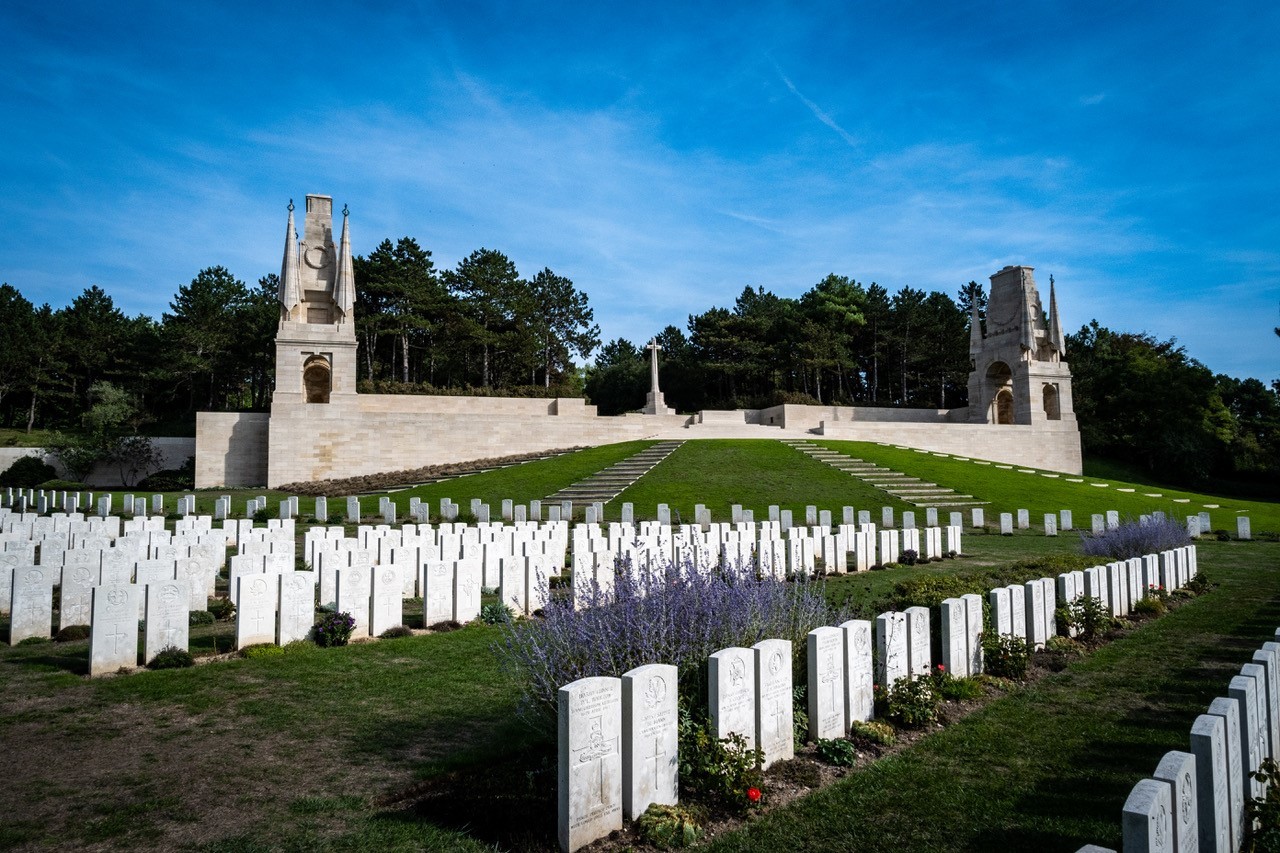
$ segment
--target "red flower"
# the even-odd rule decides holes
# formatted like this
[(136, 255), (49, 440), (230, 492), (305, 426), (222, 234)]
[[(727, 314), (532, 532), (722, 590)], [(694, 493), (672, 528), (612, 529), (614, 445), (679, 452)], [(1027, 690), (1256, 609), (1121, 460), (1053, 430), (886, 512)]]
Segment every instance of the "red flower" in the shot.
[(944, 665), (940, 663), (938, 663), (936, 669), (941, 673), (946, 671)]
[(760, 801), (762, 795), (760, 789), (755, 787), (749, 787), (747, 790), (747, 798), (754, 803)]

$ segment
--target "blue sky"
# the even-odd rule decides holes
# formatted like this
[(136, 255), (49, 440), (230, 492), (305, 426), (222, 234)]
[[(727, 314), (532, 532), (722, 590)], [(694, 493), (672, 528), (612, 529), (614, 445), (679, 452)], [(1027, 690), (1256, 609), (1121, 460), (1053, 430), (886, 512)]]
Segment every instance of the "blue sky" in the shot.
[(956, 291), (1012, 262), (1033, 265), (1044, 292), (1053, 273), (1068, 332), (1094, 318), (1112, 328), (1174, 338), (1215, 371), (1271, 380), (1280, 370), (1280, 111), (1280, 6), (1270, 3), (1111, 2), (738, 4), (370, 3), (88, 3), (11, 0), (0, 5), (0, 223), (0, 276), (35, 301), (63, 306), (89, 285), (99, 284), (129, 313), (161, 314), (177, 288), (204, 267), (221, 263), (247, 282), (279, 269), (286, 203), (316, 191), (350, 206), (354, 250), (364, 254), (385, 237), (414, 236), (447, 268), (480, 246), (502, 250), (530, 277), (546, 265), (587, 291), (604, 335), (638, 341), (711, 306), (729, 304), (747, 284), (796, 297), (831, 271), (887, 286)]

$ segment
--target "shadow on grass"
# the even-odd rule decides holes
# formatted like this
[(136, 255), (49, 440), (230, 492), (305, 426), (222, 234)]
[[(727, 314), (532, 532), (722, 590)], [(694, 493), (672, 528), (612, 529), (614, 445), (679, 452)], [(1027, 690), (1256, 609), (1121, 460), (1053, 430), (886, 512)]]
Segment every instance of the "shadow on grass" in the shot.
[(5, 665), (33, 671), (59, 670), (78, 675), (87, 675), (89, 670), (88, 647), (86, 642), (66, 644), (65, 648), (60, 644), (40, 645), (39, 652), (10, 654), (0, 660)]

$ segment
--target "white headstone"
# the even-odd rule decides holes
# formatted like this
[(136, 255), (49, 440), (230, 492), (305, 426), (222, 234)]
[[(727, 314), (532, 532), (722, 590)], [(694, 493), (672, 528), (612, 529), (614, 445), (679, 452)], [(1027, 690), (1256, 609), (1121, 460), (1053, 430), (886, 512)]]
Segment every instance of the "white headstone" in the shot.
[(959, 598), (949, 598), (942, 601), (940, 607), (941, 663), (947, 672), (956, 677), (967, 677), (969, 660), (967, 632), (966, 603)]
[(1245, 834), (1244, 813), (1244, 803), (1248, 799), (1250, 787), (1244, 770), (1241, 722), (1238, 699), (1226, 697), (1218, 697), (1211, 701), (1207, 714), (1220, 718), (1223, 722), (1225, 757), (1227, 767), (1228, 819), (1231, 830), (1232, 851), (1239, 850)]
[(1237, 538), (1240, 540), (1251, 540), (1251, 534), (1250, 517), (1242, 515), (1237, 517)]
[(138, 648), (138, 616), (142, 589), (132, 584), (103, 584), (92, 590), (92, 618), (89, 651), (91, 676), (114, 672), (123, 667), (131, 668), (137, 666)]
[(237, 648), (263, 643), (274, 644), (276, 639), (276, 608), (278, 593), (278, 583), (275, 575), (253, 574), (237, 578), (238, 590), (236, 616), (236, 636)]
[(754, 652), (749, 648), (731, 647), (712, 654), (708, 661), (708, 690), (710, 719), (713, 735), (718, 739), (723, 739), (733, 733), (741, 734), (746, 740), (748, 748), (757, 748), (755, 711)]
[(1239, 674), (1230, 680), (1228, 691), (1229, 696), (1237, 701), (1240, 714), (1240, 752), (1244, 777), (1242, 787), (1246, 800), (1261, 794), (1261, 785), (1251, 777), (1258, 770), (1262, 757), (1261, 743), (1266, 740), (1257, 713), (1258, 704), (1256, 680)]
[(1009, 513), (1000, 513), (1000, 531), (1002, 535), (1012, 535), (1013, 531), (1013, 516)]
[(1170, 853), (1173, 849), (1172, 802), (1171, 789), (1168, 783), (1151, 779), (1143, 779), (1133, 788), (1124, 805), (1122, 813), (1122, 831), (1125, 853)]
[(807, 648), (809, 740), (815, 742), (822, 739), (840, 738), (848, 735), (848, 723), (846, 719), (846, 697), (844, 673), (843, 633), (839, 628), (821, 627), (808, 632)]
[[(52, 595), (53, 585), (59, 574), (51, 567), (26, 565), (13, 568), (10, 604), (10, 644), (15, 645), (25, 639), (34, 637), (48, 639), (52, 636)], [(0, 568), (0, 572), (8, 572), (8, 568)]]
[(652, 664), (632, 669), (622, 676), (622, 805), (624, 818), (635, 819), (653, 803), (672, 804), (678, 803), (678, 670), (674, 665)]
[(756, 728), (759, 738), (759, 748), (763, 753), (763, 768), (767, 768), (777, 761), (794, 758), (792, 647), (790, 640), (768, 639), (756, 643), (752, 648), (755, 653), (756, 711)]
[(877, 662), (876, 682), (888, 691), (899, 679), (908, 677), (907, 620), (905, 613), (897, 612), (889, 612), (878, 615), (875, 621), (876, 658)]
[(855, 721), (868, 721), (874, 717), (874, 677), (872, 647), (873, 637), (872, 622), (865, 620), (849, 620), (840, 625), (843, 635), (845, 691), (845, 729)]
[(907, 633), (908, 668), (912, 678), (929, 676), (933, 667), (931, 651), (930, 618), (929, 608), (916, 606), (907, 608), (904, 612), (906, 617)]
[(972, 527), (977, 528), (981, 528), (985, 527), (985, 516), (983, 508), (972, 508), (971, 513)]
[(620, 678), (590, 676), (560, 688), (558, 692), (558, 838), (561, 850), (569, 853), (622, 828), (622, 691)]
[(1195, 757), (1197, 802), (1198, 806), (1197, 823), (1199, 830), (1199, 848), (1202, 853), (1235, 853), (1231, 840), (1230, 795), (1224, 719), (1205, 713), (1196, 718), (1191, 729), (1190, 750)]
[(276, 637), (276, 643), (282, 646), (294, 641), (307, 639), (315, 622), (315, 601), (317, 577), (315, 571), (293, 571), (278, 575), (279, 612)]
[(184, 578), (180, 580), (168, 580), (146, 585), (144, 662), (149, 662), (161, 651), (170, 647), (187, 650), (189, 630), (190, 596), (187, 582)]
[(1187, 853), (1198, 850), (1199, 838), (1195, 756), (1188, 752), (1170, 751), (1160, 761), (1153, 775), (1154, 779), (1167, 782), (1171, 787), (1171, 809), (1173, 828), (1173, 853)]
[(1029, 514), (1029, 510), (1025, 509), (1017, 509), (1017, 525), (1019, 529), (1029, 529), (1030, 525)]
[(369, 633), (373, 636), (379, 636), (384, 632), (403, 623), (403, 581), (398, 570), (393, 565), (376, 565), (371, 572), (371, 591), (369, 625)]

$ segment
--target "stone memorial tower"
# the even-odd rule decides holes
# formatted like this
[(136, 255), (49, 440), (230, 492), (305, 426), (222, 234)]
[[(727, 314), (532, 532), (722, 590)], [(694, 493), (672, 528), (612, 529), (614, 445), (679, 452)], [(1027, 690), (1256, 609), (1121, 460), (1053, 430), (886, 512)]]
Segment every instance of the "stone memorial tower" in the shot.
[(276, 341), (276, 384), (272, 403), (273, 410), (282, 405), (327, 404), (335, 397), (356, 394), (356, 342), (353, 308), (355, 289), (347, 213), (345, 206), (339, 247), (334, 246), (332, 231), (332, 198), (324, 195), (307, 195), (303, 234), (300, 243), (294, 225), (294, 204), (290, 202), (279, 291), (280, 319)]
[(1050, 310), (1045, 316), (1030, 266), (1008, 266), (991, 276), (991, 292), (987, 305), (985, 334), (977, 314), (976, 302), (971, 311), (971, 333), (970, 352), (972, 367), (968, 382), (970, 423), (1052, 425), (1059, 423), (1066, 429), (1076, 430), (1075, 417), (1072, 407), (1071, 375), (1065, 360), (1065, 344), (1051, 279)]

